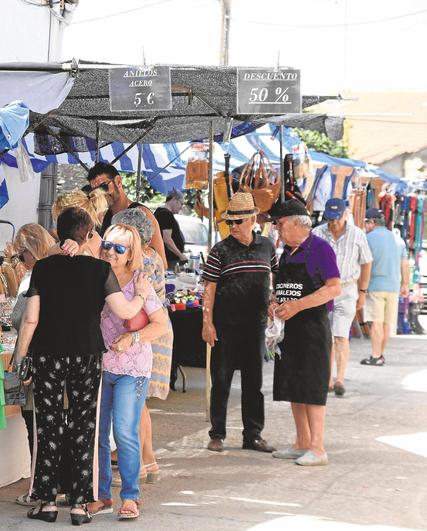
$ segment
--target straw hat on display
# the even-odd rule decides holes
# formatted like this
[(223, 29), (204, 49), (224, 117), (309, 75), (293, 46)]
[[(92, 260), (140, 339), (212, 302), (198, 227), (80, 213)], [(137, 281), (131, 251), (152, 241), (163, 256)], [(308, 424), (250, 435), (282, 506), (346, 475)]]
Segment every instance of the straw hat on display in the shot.
[(222, 214), (222, 218), (226, 220), (232, 220), (243, 219), (248, 218), (259, 213), (260, 212), (259, 208), (255, 207), (252, 195), (250, 193), (238, 192), (233, 195), (233, 196), (229, 202), (227, 210)]

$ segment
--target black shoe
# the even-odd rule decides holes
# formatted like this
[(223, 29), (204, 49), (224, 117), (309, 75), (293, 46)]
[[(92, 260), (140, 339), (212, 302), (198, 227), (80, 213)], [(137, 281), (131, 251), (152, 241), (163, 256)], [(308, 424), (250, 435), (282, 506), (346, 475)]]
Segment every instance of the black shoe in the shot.
[(242, 449), (249, 449), (261, 452), (270, 453), (271, 453), (277, 449), (268, 444), (266, 440), (259, 438), (261, 439), (256, 439), (249, 441), (243, 441)]
[(224, 450), (223, 444), (223, 440), (219, 438), (213, 438), (215, 439), (211, 439), (207, 446), (207, 449), (211, 451), (219, 452), (223, 452)]
[(341, 382), (335, 382), (334, 387), (334, 389), (333, 387), (336, 396), (344, 396), (346, 390), (344, 386)]
[(43, 508), (50, 505), (55, 506), (55, 502), (41, 502), (35, 507), (34, 507), (28, 511), (27, 516), (28, 518), (41, 520), (49, 523), (53, 523), (57, 520), (58, 510), (47, 511), (43, 511)]
[(70, 513), (70, 517), (71, 519), (72, 525), (76, 525), (79, 526), (83, 524), (89, 523), (93, 520), (87, 509), (87, 505), (74, 504), (73, 506), (72, 504), (72, 509), (77, 509), (77, 508), (85, 510), (85, 514), (82, 514)]
[(371, 356), (368, 358), (362, 359), (359, 363), (363, 365), (378, 366), (383, 366), (385, 363), (385, 359), (383, 355), (379, 356), (381, 357), (375, 357)]

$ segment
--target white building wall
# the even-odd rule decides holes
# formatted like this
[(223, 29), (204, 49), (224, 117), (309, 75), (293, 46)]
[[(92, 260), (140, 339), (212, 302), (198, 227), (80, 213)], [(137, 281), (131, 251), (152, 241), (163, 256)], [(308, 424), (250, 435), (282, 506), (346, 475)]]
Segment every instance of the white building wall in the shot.
[[(0, 62), (50, 62), (59, 60), (61, 56), (62, 42), (65, 25), (52, 15), (48, 7), (32, 5), (21, 0), (1, 0)], [(11, 221), (17, 229), (25, 223), (38, 221), (37, 207), (39, 202), (40, 174), (34, 174), (33, 178), (26, 182), (22, 182), (18, 170), (2, 164), (2, 168), (6, 174), (7, 184), (10, 200), (0, 211), (0, 219), (5, 219)], [(10, 240), (11, 236), (10, 226), (0, 224), (0, 249), (2, 249), (4, 242)]]

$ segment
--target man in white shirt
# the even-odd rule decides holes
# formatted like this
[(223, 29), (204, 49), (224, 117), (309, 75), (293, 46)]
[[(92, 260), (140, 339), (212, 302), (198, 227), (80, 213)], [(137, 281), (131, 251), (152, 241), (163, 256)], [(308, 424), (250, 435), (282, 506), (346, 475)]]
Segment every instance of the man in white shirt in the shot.
[[(344, 379), (350, 351), (349, 336), (350, 328), (357, 310), (363, 307), (369, 282), (371, 268), (372, 256), (365, 234), (361, 229), (348, 223), (347, 219), (348, 215), (346, 203), (343, 199), (333, 198), (328, 200), (325, 206), (324, 217), (328, 222), (315, 228), (313, 233), (327, 241), (335, 251), (337, 258), (337, 262), (341, 277), (342, 294), (334, 302), (334, 309), (329, 314), (334, 341), (331, 356), (331, 365), (330, 388), (338, 396), (345, 395)], [(334, 383), (333, 377), (334, 359), (336, 363), (336, 378)]]

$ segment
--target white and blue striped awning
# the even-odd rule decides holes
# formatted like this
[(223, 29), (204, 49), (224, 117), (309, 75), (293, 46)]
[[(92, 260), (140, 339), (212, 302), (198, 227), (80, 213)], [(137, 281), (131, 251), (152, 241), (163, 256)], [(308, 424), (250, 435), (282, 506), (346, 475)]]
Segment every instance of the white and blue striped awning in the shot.
[[(181, 190), (185, 187), (185, 170), (188, 160), (192, 155), (191, 142), (181, 142), (179, 143), (153, 144), (141, 144), (133, 147), (122, 156), (115, 164), (118, 170), (124, 172), (136, 172), (138, 166), (139, 148), (142, 152), (141, 167), (144, 174), (154, 189), (164, 194), (175, 188)], [(262, 149), (273, 164), (280, 164), (280, 148), (278, 130), (277, 126), (273, 124), (267, 124), (252, 132), (235, 138), (228, 144), (214, 143), (214, 173), (224, 170), (224, 154), (228, 152), (230, 156), (230, 168), (233, 169), (246, 163), (256, 150)], [(78, 164), (77, 160), (73, 155), (65, 153), (54, 155), (39, 155), (34, 152), (34, 137), (30, 134), (23, 139), (23, 144), (27, 151), (34, 171), (41, 172), (51, 163), (64, 164)], [(336, 165), (348, 166), (363, 169), (367, 166), (363, 161), (339, 158), (309, 150), (310, 157), (316, 164), (332, 166)], [(127, 148), (128, 144), (114, 142), (100, 149), (99, 161), (111, 162)], [(298, 135), (290, 128), (284, 128), (283, 143), (283, 153), (297, 153), (301, 141)], [(96, 151), (76, 152), (77, 157), (90, 168), (96, 162)], [(13, 150), (2, 155), (1, 162), (13, 167), (17, 167), (17, 161)], [(400, 181), (397, 177), (386, 174), (381, 176), (387, 180)]]
[[(165, 194), (174, 188), (183, 189), (185, 185), (185, 170), (188, 159), (192, 154), (190, 141), (179, 143), (155, 144), (140, 144), (140, 148), (135, 146), (125, 153), (115, 164), (119, 171), (128, 172), (136, 172), (138, 165), (139, 149), (142, 150), (141, 168), (145, 176), (156, 190)], [(230, 156), (230, 167), (234, 168), (246, 163), (256, 150), (262, 149), (270, 159), (272, 163), (280, 164), (279, 153), (280, 149), (277, 132), (277, 125), (267, 124), (253, 132), (246, 135), (234, 138), (228, 145), (214, 143), (214, 172), (222, 171), (224, 167), (224, 153), (228, 152)], [(22, 142), (29, 155), (34, 172), (42, 172), (50, 163), (65, 164), (77, 164), (78, 160), (71, 154), (64, 153), (55, 155), (38, 155), (34, 149), (34, 137), (30, 134), (25, 137)], [(129, 145), (115, 142), (100, 149), (99, 161), (109, 162), (113, 160), (123, 152)], [(284, 153), (292, 152), (300, 143), (300, 138), (289, 128), (284, 128), (283, 149)], [(76, 152), (77, 157), (90, 168), (96, 161), (96, 151)], [(13, 167), (18, 167), (14, 151), (10, 151), (2, 156), (2, 162)]]

